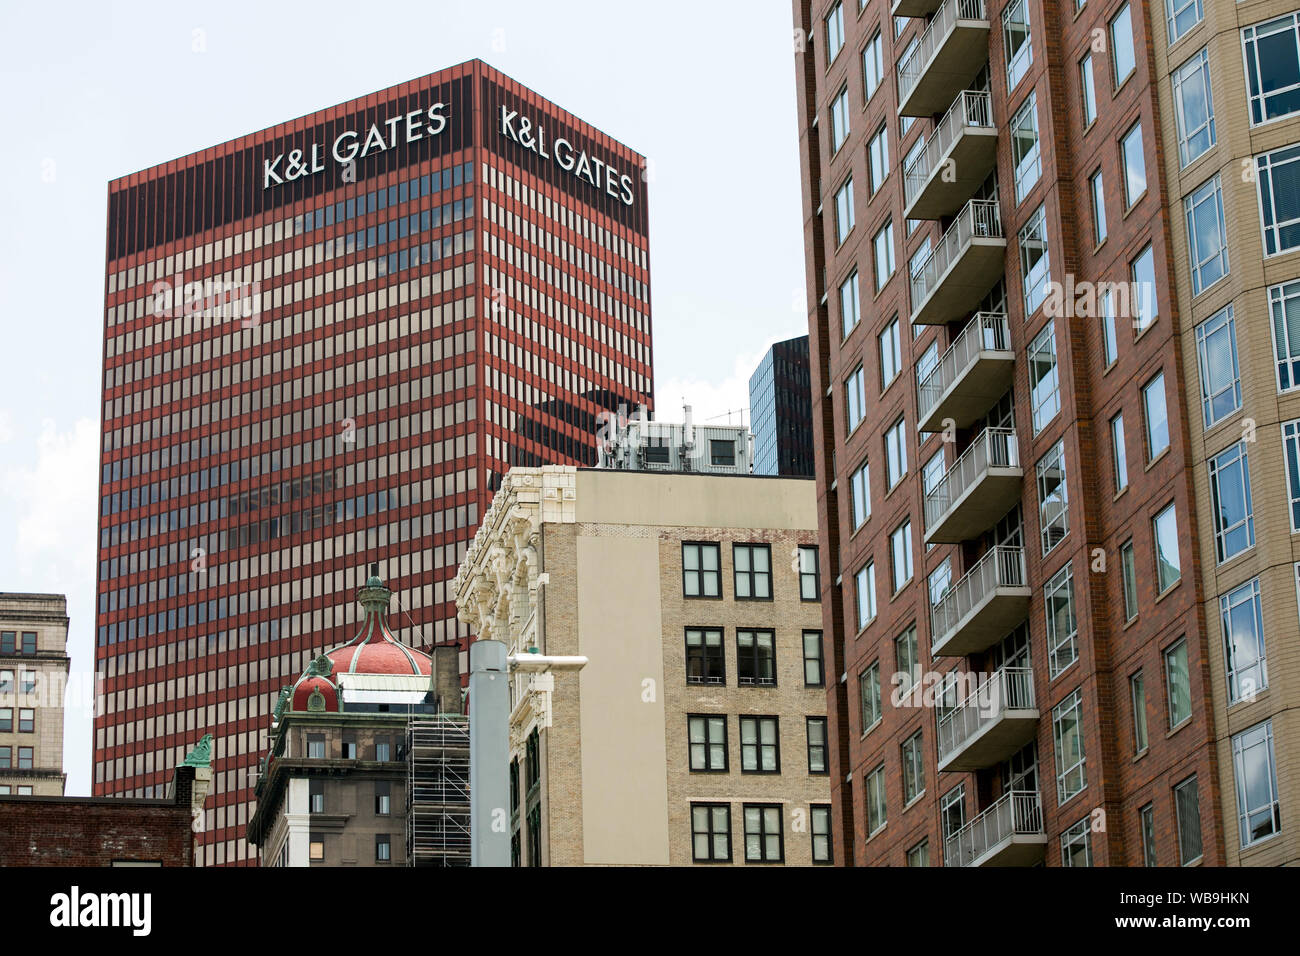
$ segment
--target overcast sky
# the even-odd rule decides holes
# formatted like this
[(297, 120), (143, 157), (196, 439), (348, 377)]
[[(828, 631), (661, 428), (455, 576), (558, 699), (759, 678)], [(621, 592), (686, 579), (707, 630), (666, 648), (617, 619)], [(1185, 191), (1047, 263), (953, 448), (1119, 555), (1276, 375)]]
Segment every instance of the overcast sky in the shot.
[[(427, 0), (421, 2), (21, 3), (0, 4), (0, 78), (2, 84), (0, 168), (0, 591), (56, 592), (68, 595), (74, 673), (93, 669), (94, 592), (107, 181), (120, 176), (478, 56), (649, 158), (651, 279), (656, 398), (660, 418), (679, 419), (682, 399), (693, 404), (696, 422), (746, 406), (748, 377), (769, 343), (806, 332), (790, 3), (786, 0)], [(70, 706), (64, 747), (69, 795), (89, 793), (92, 718), (86, 708)]]

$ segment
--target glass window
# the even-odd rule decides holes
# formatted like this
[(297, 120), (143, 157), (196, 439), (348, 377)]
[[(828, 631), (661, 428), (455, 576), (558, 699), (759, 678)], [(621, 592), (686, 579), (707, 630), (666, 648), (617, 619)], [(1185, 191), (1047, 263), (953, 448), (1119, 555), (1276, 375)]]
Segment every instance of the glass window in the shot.
[(1254, 700), (1256, 694), (1268, 687), (1268, 671), (1263, 627), (1260, 584), (1257, 577), (1220, 597), (1220, 603), (1226, 663), (1229, 703)]
[(919, 730), (903, 743), (901, 750), (903, 777), (904, 803), (909, 804), (923, 793), (925, 788), (924, 759), (922, 743), (922, 731)]
[(1203, 49), (1171, 74), (1178, 131), (1180, 166), (1186, 167), (1216, 143), (1215, 123), (1210, 80), (1208, 49)]
[(1224, 277), (1229, 271), (1229, 262), (1220, 177), (1216, 175), (1183, 200), (1188, 229), (1189, 254), (1192, 266), (1193, 294), (1198, 294)]
[(1256, 157), (1258, 191), (1263, 222), (1265, 255), (1272, 256), (1300, 247), (1300, 145), (1287, 147)]
[(1181, 638), (1164, 652), (1165, 667), (1170, 729), (1174, 729), (1190, 718), (1191, 710), (1190, 685), (1187, 644), (1185, 638)]
[(1209, 470), (1212, 513), (1218, 562), (1222, 563), (1254, 546), (1255, 537), (1248, 456), (1246, 450), (1246, 442), (1242, 440), (1209, 460)]
[(850, 476), (850, 485), (852, 524), (854, 532), (862, 526), (871, 513), (870, 486), (868, 462), (864, 461)]
[(1153, 519), (1153, 525), (1158, 586), (1158, 593), (1162, 593), (1178, 581), (1181, 575), (1180, 566), (1177, 521), (1174, 507), (1171, 503)]
[(1031, 91), (1029, 95), (1013, 117), (1011, 125), (1011, 140), (1016, 202), (1021, 202), (1039, 179), (1041, 170), (1038, 127), (1035, 92)]
[(1124, 431), (1124, 424), (1122, 415), (1118, 415), (1111, 419), (1110, 426), (1112, 442), (1112, 454), (1114, 466), (1113, 475), (1117, 494), (1128, 486), (1127, 461)]
[(858, 273), (856, 268), (840, 286), (840, 307), (842, 319), (842, 334), (844, 338), (848, 337), (860, 320), (859, 301), (859, 284)]
[(887, 469), (887, 485), (891, 490), (907, 471), (907, 457), (905, 427), (905, 419), (900, 418), (887, 431), (884, 438)]
[(1229, 304), (1196, 328), (1197, 349), (1204, 422), (1207, 429), (1227, 417), (1241, 407), (1242, 394), (1235, 337), (1235, 321), (1233, 307)]
[(684, 597), (721, 597), (720, 544), (714, 543), (696, 543), (684, 542), (682, 548)]
[(1008, 91), (1013, 90), (1025, 74), (1032, 63), (1032, 47), (1030, 31), (1029, 4), (1026, 0), (1013, 0), (1004, 9), (1002, 15), (1002, 26), (1007, 68)]
[(1147, 455), (1148, 461), (1153, 460), (1169, 447), (1170, 440), (1167, 414), (1164, 375), (1160, 373), (1143, 387), (1143, 402), (1146, 432)]
[(1042, 552), (1046, 556), (1068, 533), (1068, 498), (1063, 438), (1055, 444), (1038, 462), (1036, 467), (1038, 492), (1040, 508), (1040, 524)]
[(905, 699), (911, 691), (919, 685), (922, 675), (922, 664), (920, 658), (916, 627), (912, 625), (895, 639), (895, 654), (896, 668), (894, 678), (899, 697)]
[(1130, 678), (1130, 685), (1135, 753), (1140, 754), (1148, 748), (1148, 735), (1146, 713), (1146, 697), (1143, 674), (1139, 672)]
[(875, 834), (887, 824), (886, 812), (885, 769), (883, 763), (866, 777), (867, 817), (868, 837)]
[(1053, 679), (1078, 658), (1077, 639), (1078, 630), (1071, 565), (1067, 564), (1048, 581), (1044, 587), (1050, 675)]
[(896, 378), (902, 369), (901, 342), (899, 320), (895, 317), (885, 328), (879, 337), (879, 349), (880, 353), (882, 390)]
[(1091, 867), (1093, 863), (1090, 842), (1091, 820), (1088, 816), (1066, 829), (1060, 835), (1062, 867)]
[(784, 861), (782, 820), (783, 808), (779, 805), (761, 805), (745, 804), (743, 808), (745, 835), (745, 846), (746, 862), (758, 862), (779, 863)]
[(1083, 116), (1085, 129), (1095, 121), (1097, 114), (1097, 108), (1094, 77), (1093, 59), (1089, 53), (1079, 63), (1080, 74)]
[(323, 734), (307, 734), (307, 756), (311, 759), (324, 759), (326, 755), (325, 750), (325, 738)]
[(1032, 416), (1034, 434), (1040, 432), (1045, 425), (1055, 417), (1060, 408), (1060, 399), (1054, 321), (1049, 320), (1031, 343), (1028, 350), (1029, 381), (1031, 392)]
[(913, 576), (911, 523), (909, 518), (891, 534), (891, 555), (893, 592), (897, 593)]
[(850, 435), (861, 422), (865, 413), (865, 387), (864, 374), (862, 366), (858, 366), (849, 377), (845, 384), (847, 420), (847, 431)]
[(1278, 391), (1285, 392), (1300, 387), (1300, 281), (1273, 286), (1269, 288), (1270, 313), (1277, 372)]
[(1197, 778), (1194, 776), (1175, 787), (1175, 804), (1180, 853), (1180, 865), (1187, 866), (1199, 861), (1202, 856), (1202, 845)]
[(739, 686), (775, 686), (776, 680), (774, 631), (767, 630), (737, 629), (737, 660), (738, 680)]
[(825, 686), (823, 636), (821, 631), (813, 630), (805, 630), (802, 635), (803, 649), (804, 675), (805, 686)]
[(909, 867), (929, 867), (928, 839), (922, 841), (907, 851), (906, 864)]
[(1126, 133), (1122, 141), (1122, 158), (1124, 169), (1125, 208), (1130, 208), (1143, 196), (1147, 189), (1142, 128), (1139, 121)]
[(798, 553), (799, 564), (800, 592), (801, 600), (810, 601), (820, 600), (820, 583), (819, 552), (817, 546), (799, 546)]
[(1125, 621), (1131, 621), (1137, 616), (1139, 609), (1136, 576), (1136, 568), (1133, 544), (1130, 539), (1121, 548), (1121, 560), (1123, 576), (1123, 589), (1125, 616)]
[(887, 221), (883, 227), (878, 231), (873, 239), (875, 278), (875, 287), (878, 292), (893, 274), (895, 266), (894, 241), (892, 227), (892, 221)]
[(728, 759), (726, 725), (726, 716), (692, 715), (688, 717), (689, 769), (696, 772), (726, 772), (728, 768)]
[(1300, 112), (1300, 13), (1290, 13), (1281, 17), (1244, 28), (1242, 33), (1251, 125), (1257, 125)]
[(731, 862), (731, 835), (730, 804), (691, 803), (693, 862)]
[(1203, 15), (1202, 0), (1166, 0), (1166, 8), (1168, 20), (1168, 44), (1171, 45), (1179, 39), (1201, 20)]
[(1241, 848), (1248, 847), (1280, 832), (1281, 824), (1272, 724), (1270, 719), (1232, 736), (1232, 746), (1240, 841)]
[(838, 55), (844, 44), (844, 19), (842, 3), (837, 2), (825, 19), (825, 25), (827, 44), (827, 64), (832, 63)]
[(740, 719), (740, 736), (742, 748), (742, 773), (780, 773), (778, 717), (774, 716), (752, 716), (742, 715)]
[(1290, 517), (1291, 532), (1300, 531), (1300, 420), (1292, 420), (1282, 424), (1283, 446)]
[(1115, 87), (1119, 87), (1135, 69), (1136, 60), (1131, 11), (1127, 2), (1111, 21), (1110, 28)]
[(1055, 762), (1058, 792), (1058, 805), (1062, 804), (1086, 788), (1086, 757), (1082, 726), (1082, 703), (1081, 692), (1076, 690), (1053, 709), (1053, 731), (1055, 746)]
[(1094, 229), (1094, 243), (1099, 246), (1108, 236), (1105, 208), (1105, 195), (1102, 170), (1098, 169), (1090, 178), (1090, 191), (1092, 203), (1092, 213)]
[(1046, 297), (1051, 278), (1045, 219), (1045, 208), (1040, 206), (1021, 229), (1018, 236), (1021, 264), (1024, 301), (1024, 314), (1026, 319), (1036, 311)]
[(874, 562), (870, 561), (855, 574), (855, 582), (857, 617), (857, 627), (859, 631), (874, 619), (876, 610)]
[(836, 240), (838, 245), (843, 243), (855, 225), (855, 213), (853, 197), (853, 183), (851, 175), (839, 189), (836, 194), (835, 205)]
[(931, 607), (937, 605), (951, 588), (952, 580), (952, 564), (950, 556), (928, 576), (927, 581), (929, 602)]
[(771, 600), (773, 596), (772, 584), (771, 547), (766, 544), (734, 544), (733, 549), (735, 596), (737, 600), (751, 599), (760, 600)]
[(944, 795), (941, 801), (941, 817), (942, 833), (945, 841), (965, 827), (965, 821), (964, 784), (959, 784)]
[(1142, 840), (1144, 865), (1148, 867), (1153, 867), (1157, 865), (1155, 846), (1154, 805), (1149, 803), (1139, 810), (1139, 822)]
[(850, 120), (848, 100), (848, 90), (846, 85), (831, 103), (830, 114), (832, 149), (833, 154), (838, 151), (848, 137), (850, 129)]
[(869, 164), (868, 162), (870, 192), (873, 196), (877, 192), (889, 173), (889, 156), (887, 132), (887, 126), (883, 124), (869, 142), (868, 150)]
[(389, 781), (377, 781), (375, 784), (375, 794), (374, 811), (376, 815), (385, 816), (391, 815), (392, 804), (391, 797), (391, 785)]
[(312, 861), (324, 861), (324, 844), (322, 835), (311, 834), (309, 842), (309, 859)]
[(882, 717), (879, 665), (878, 660), (859, 675), (859, 682), (862, 728), (864, 733), (878, 722)]
[(883, 50), (881, 34), (878, 29), (863, 50), (864, 100), (870, 100), (883, 81)]
[(1158, 319), (1158, 299), (1156, 292), (1154, 257), (1152, 246), (1147, 245), (1131, 264), (1132, 298), (1131, 306), (1134, 312), (1134, 327), (1139, 331), (1145, 330)]
[(686, 680), (688, 684), (725, 684), (725, 663), (722, 628), (688, 628), (685, 633), (686, 659)]
[(1103, 339), (1103, 354), (1106, 366), (1110, 366), (1118, 359), (1118, 348), (1115, 307), (1115, 297), (1110, 287), (1100, 290), (1099, 301)]
[(806, 717), (806, 726), (808, 771), (811, 774), (825, 774), (829, 772), (827, 758), (827, 717)]
[(833, 862), (832, 847), (831, 807), (824, 805), (812, 805), (810, 811), (812, 850), (812, 860), (814, 864), (829, 864)]

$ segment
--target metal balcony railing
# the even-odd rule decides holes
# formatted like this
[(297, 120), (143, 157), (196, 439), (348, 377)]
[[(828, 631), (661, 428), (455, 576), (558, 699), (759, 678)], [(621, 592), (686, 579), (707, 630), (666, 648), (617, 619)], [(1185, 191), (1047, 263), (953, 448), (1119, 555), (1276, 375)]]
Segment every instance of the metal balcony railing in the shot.
[(1005, 841), (1015, 836), (1040, 836), (1044, 833), (1042, 808), (1040, 795), (1034, 791), (1011, 791), (1005, 794), (961, 829), (944, 840), (944, 866), (970, 866)]
[(994, 128), (990, 92), (966, 90), (958, 94), (952, 105), (926, 141), (924, 147), (908, 166), (904, 172), (905, 206), (910, 206), (965, 127)]
[(995, 200), (979, 200), (971, 199), (958, 214), (924, 264), (911, 279), (911, 298), (914, 312), (937, 287), (949, 269), (961, 256), (974, 238), (993, 238), (1004, 239), (998, 204)]
[(939, 481), (934, 489), (924, 496), (924, 515), (926, 528), (931, 529), (946, 515), (952, 506), (992, 468), (1019, 468), (1018, 447), (1015, 430), (1007, 428), (986, 428), (968, 447)]
[(945, 759), (959, 750), (986, 726), (1000, 719), (1008, 710), (1032, 710), (1036, 708), (1032, 668), (1025, 667), (1003, 667), (990, 676), (984, 683), (940, 718), (937, 730), (938, 763), (943, 764)]
[(984, 0), (946, 0), (937, 11), (922, 35), (918, 44), (909, 56), (898, 65), (898, 103), (904, 103), (935, 55), (960, 20), (987, 20)]
[(969, 612), (976, 608), (998, 587), (1023, 588), (1027, 586), (1025, 554), (1022, 547), (1000, 545), (992, 548), (931, 608), (932, 655), (937, 655), (947, 639), (951, 637), (956, 627)]
[(918, 381), (918, 405), (921, 421), (925, 420), (954, 383), (972, 367), (980, 354), (985, 351), (1011, 351), (1011, 344), (1008, 321), (1005, 313), (981, 312), (976, 314), (941, 357), (935, 367)]

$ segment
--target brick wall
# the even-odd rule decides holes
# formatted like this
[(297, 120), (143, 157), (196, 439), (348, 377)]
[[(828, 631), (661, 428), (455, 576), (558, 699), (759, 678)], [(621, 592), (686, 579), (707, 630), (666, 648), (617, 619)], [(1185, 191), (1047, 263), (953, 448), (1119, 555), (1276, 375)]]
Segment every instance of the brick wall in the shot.
[(156, 861), (165, 866), (192, 866), (193, 862), (191, 819), (188, 802), (72, 798), (0, 797), (0, 866), (110, 866), (116, 861)]

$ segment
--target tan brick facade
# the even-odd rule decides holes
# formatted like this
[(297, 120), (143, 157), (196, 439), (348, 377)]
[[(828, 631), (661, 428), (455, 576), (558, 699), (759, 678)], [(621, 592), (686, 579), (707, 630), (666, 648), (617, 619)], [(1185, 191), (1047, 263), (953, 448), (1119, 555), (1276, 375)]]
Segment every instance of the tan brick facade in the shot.
[(0, 766), (0, 794), (47, 796), (63, 796), (66, 779), (63, 766), (64, 694), (71, 662), (67, 654), (68, 616), (63, 595), (0, 593), (0, 721), (0, 747), (9, 757), (7, 766)]

